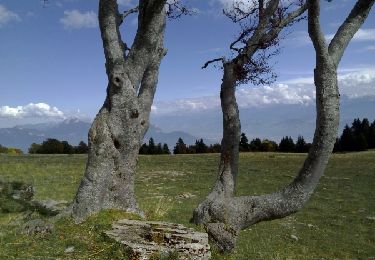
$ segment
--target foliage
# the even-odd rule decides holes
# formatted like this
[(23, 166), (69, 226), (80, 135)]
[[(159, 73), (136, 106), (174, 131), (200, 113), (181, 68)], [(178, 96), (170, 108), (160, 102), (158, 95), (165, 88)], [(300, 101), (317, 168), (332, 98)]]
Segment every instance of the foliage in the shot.
[(17, 155), (21, 155), (23, 154), (22, 150), (15, 148), (10, 147), (8, 148), (9, 147), (5, 147), (1, 145), (0, 146), (0, 154), (4, 154)]
[(282, 138), (279, 144), (279, 151), (282, 152), (294, 152), (295, 150), (295, 145), (293, 140), (290, 136), (286, 136)]
[(88, 147), (86, 143), (82, 141), (77, 145), (79, 146), (74, 146), (70, 145), (67, 141), (58, 141), (60, 140), (50, 138), (50, 139), (45, 140), (42, 144), (38, 144), (34, 143), (29, 147), (28, 152), (31, 154), (81, 154), (88, 153)]
[(148, 146), (145, 142), (140, 148), (139, 153), (140, 154), (147, 154), (151, 155), (162, 154), (170, 154), (169, 148), (167, 144), (165, 142), (163, 145), (160, 143), (159, 142), (156, 146), (154, 140), (152, 137), (149, 140)]
[(375, 149), (375, 120), (370, 124), (368, 119), (364, 118), (362, 121), (358, 118), (352, 122), (352, 126), (347, 125), (345, 126), (341, 135), (336, 141), (334, 152), (345, 151), (363, 151), (369, 149)]
[(187, 154), (188, 152), (188, 148), (184, 142), (182, 138), (179, 138), (177, 142), (175, 148), (174, 146), (173, 153), (176, 154)]

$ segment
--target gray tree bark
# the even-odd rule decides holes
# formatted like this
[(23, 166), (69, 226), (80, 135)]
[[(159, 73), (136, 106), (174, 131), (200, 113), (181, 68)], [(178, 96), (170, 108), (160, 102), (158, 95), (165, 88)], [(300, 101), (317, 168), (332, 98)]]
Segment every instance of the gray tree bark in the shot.
[(166, 18), (166, 12), (165, 8), (166, 0), (139, 0), (138, 29), (132, 46), (129, 51), (121, 38), (119, 27), (124, 17), (119, 13), (116, 0), (99, 0), (99, 21), (101, 34), (106, 61), (106, 71), (108, 78), (107, 96), (105, 101), (94, 121), (89, 132), (89, 152), (85, 173), (77, 192), (73, 205), (73, 217), (77, 223), (83, 221), (86, 217), (103, 209), (112, 208), (143, 214), (138, 207), (134, 193), (134, 181), (139, 149), (144, 136), (149, 126), (149, 117), (158, 79), (158, 75), (160, 63), (166, 52), (163, 46)]
[[(316, 52), (316, 67), (314, 71), (314, 81), (316, 88), (316, 105), (317, 115), (315, 132), (311, 150), (296, 178), (289, 185), (274, 193), (257, 196), (247, 196), (235, 197), (234, 192), (238, 166), (238, 147), (240, 132), (239, 114), (235, 97), (235, 83), (236, 79), (233, 68), (239, 60), (224, 62), (224, 74), (221, 89), (221, 100), (223, 115), (223, 133), (221, 159), (218, 178), (212, 191), (200, 205), (193, 212), (193, 222), (205, 225), (211, 239), (222, 251), (229, 252), (234, 248), (239, 231), (261, 221), (282, 218), (300, 210), (309, 199), (324, 172), (333, 148), (337, 134), (339, 122), (339, 93), (337, 81), (337, 68), (345, 49), (350, 41), (367, 17), (375, 0), (358, 0), (348, 17), (340, 27), (331, 42), (327, 46), (324, 36), (320, 28), (319, 17), (320, 9), (319, 0), (308, 0), (308, 30)], [(239, 61), (248, 59), (255, 52), (247, 51), (247, 56), (242, 55)], [(276, 2), (271, 0), (267, 6), (271, 7)], [(248, 46), (249, 51), (254, 44)]]

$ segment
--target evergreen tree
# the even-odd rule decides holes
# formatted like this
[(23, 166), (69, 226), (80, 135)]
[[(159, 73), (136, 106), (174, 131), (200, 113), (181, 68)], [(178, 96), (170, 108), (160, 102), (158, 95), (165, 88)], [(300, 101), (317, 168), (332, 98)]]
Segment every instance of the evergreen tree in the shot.
[(220, 153), (221, 151), (221, 144), (217, 143), (216, 144), (210, 145), (208, 148), (208, 152), (211, 153)]
[(369, 129), (368, 144), (368, 148), (370, 149), (374, 149), (375, 147), (375, 119), (372, 124), (371, 124)]
[(163, 154), (162, 144), (160, 143), (158, 143), (156, 147), (155, 155), (156, 154)]
[(163, 154), (170, 154), (170, 151), (168, 146), (165, 142), (163, 145), (162, 151), (163, 149)]
[(307, 153), (309, 149), (307, 144), (304, 139), (303, 136), (298, 136), (298, 137), (295, 147), (295, 151), (298, 153)]
[(245, 133), (241, 133), (241, 135), (239, 145), (239, 150), (244, 152), (245, 151), (249, 151), (250, 149), (248, 141), (248, 138), (247, 138)]
[(139, 153), (140, 154), (148, 154), (148, 145), (145, 143), (144, 142), (140, 148)]
[(157, 150), (157, 146), (156, 148), (154, 140), (152, 137), (149, 139), (148, 150), (148, 154), (156, 154)]
[(345, 125), (343, 132), (340, 138), (340, 146), (343, 152), (344, 151), (355, 151), (355, 138), (351, 128), (347, 125)]
[(177, 142), (175, 148), (174, 146), (173, 153), (176, 154), (186, 154), (188, 149), (187, 148), (186, 144), (183, 142), (182, 138), (179, 138)]
[(258, 138), (256, 138), (251, 141), (249, 147), (250, 145), (250, 150), (253, 151), (260, 151), (261, 149), (261, 145), (262, 141)]
[(279, 144), (279, 151), (282, 152), (294, 152), (295, 150), (295, 145), (293, 140), (290, 136), (286, 136), (282, 138)]
[(198, 139), (200, 140), (196, 140), (195, 147), (195, 152), (198, 153), (207, 153), (207, 146), (204, 142), (203, 139)]
[(336, 141), (334, 145), (333, 152), (334, 153), (336, 153), (342, 151), (341, 147), (340, 140), (339, 138), (336, 138)]
[(361, 132), (358, 136), (357, 135), (355, 139), (356, 141), (355, 146), (355, 150), (358, 151), (364, 151), (366, 150), (368, 146), (367, 141), (364, 134), (362, 133)]

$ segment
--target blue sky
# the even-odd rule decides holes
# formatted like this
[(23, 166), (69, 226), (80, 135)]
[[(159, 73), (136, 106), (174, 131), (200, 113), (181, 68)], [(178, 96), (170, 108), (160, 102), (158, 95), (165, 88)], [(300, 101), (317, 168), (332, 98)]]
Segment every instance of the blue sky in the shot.
[[(103, 103), (107, 82), (104, 66), (104, 57), (97, 20), (98, 0), (50, 0), (44, 8), (41, 0), (0, 0), (0, 127), (7, 127), (17, 124), (55, 120), (72, 116), (93, 117)], [(229, 54), (228, 47), (239, 31), (239, 27), (233, 24), (220, 11), (235, 0), (191, 0), (186, 3), (198, 10), (196, 15), (184, 17), (179, 20), (168, 21), (165, 45), (169, 52), (162, 62), (158, 88), (153, 109), (153, 114), (168, 113), (177, 113), (181, 110), (209, 109), (218, 106), (218, 96), (221, 79), (221, 71), (213, 68), (202, 70), (201, 66), (207, 60)], [(312, 73), (314, 66), (314, 52), (307, 33), (307, 25), (305, 21), (293, 27), (290, 33), (282, 43), (282, 50), (274, 67), (279, 77), (277, 82), (271, 86), (243, 86), (238, 90), (240, 106), (247, 107), (278, 103), (295, 104), (312, 104), (314, 99), (312, 80)], [(360, 96), (375, 96), (375, 13), (373, 9), (361, 30), (355, 37), (348, 48), (339, 68), (342, 93), (352, 98)], [(355, 2), (350, 0), (335, 0), (330, 3), (322, 1), (322, 21), (323, 29), (327, 37), (336, 31), (339, 25), (346, 17)], [(136, 30), (136, 14), (127, 19), (122, 27), (123, 38), (129, 43)], [(134, 0), (119, 0), (121, 10), (126, 10), (133, 6)]]

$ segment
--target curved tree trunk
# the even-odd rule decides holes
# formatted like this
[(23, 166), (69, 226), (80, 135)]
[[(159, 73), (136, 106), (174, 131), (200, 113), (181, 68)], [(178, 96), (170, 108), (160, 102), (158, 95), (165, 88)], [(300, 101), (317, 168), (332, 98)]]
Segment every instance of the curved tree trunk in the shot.
[(101, 33), (106, 61), (106, 69), (108, 77), (107, 97), (102, 107), (96, 117), (89, 132), (89, 153), (85, 173), (76, 195), (73, 206), (73, 216), (76, 222), (80, 222), (90, 215), (102, 209), (113, 208), (134, 212), (141, 213), (138, 208), (134, 194), (134, 181), (139, 149), (149, 125), (149, 116), (157, 82), (160, 62), (166, 52), (163, 46), (166, 16), (164, 0), (141, 0), (139, 7), (138, 30), (132, 47), (127, 55), (120, 35), (119, 28), (121, 21), (116, 0), (100, 0), (99, 7), (99, 20)]
[[(219, 176), (212, 191), (202, 203), (194, 210), (193, 221), (197, 224), (204, 224), (211, 238), (222, 251), (230, 251), (234, 248), (238, 232), (257, 222), (285, 217), (300, 210), (309, 199), (324, 172), (335, 143), (339, 122), (339, 94), (337, 80), (337, 67), (346, 46), (355, 33), (360, 27), (367, 16), (374, 1), (359, 0), (349, 16), (340, 28), (329, 46), (325, 44), (324, 36), (320, 30), (319, 19), (319, 0), (309, 0), (309, 33), (316, 51), (316, 67), (314, 71), (314, 81), (316, 88), (316, 109), (317, 113), (316, 126), (312, 147), (304, 164), (294, 181), (286, 187), (275, 193), (258, 196), (247, 196), (235, 197), (233, 189), (237, 172), (238, 154), (238, 147), (240, 131), (239, 118), (234, 90), (235, 78), (229, 76), (228, 69), (233, 63), (224, 64), (224, 75), (221, 94), (224, 123), (223, 143), (219, 171)], [(225, 91), (225, 95), (229, 95), (229, 97), (222, 96), (227, 86), (232, 86), (232, 91)], [(341, 45), (341, 49), (336, 47), (337, 41)], [(237, 147), (235, 151), (230, 148)]]

